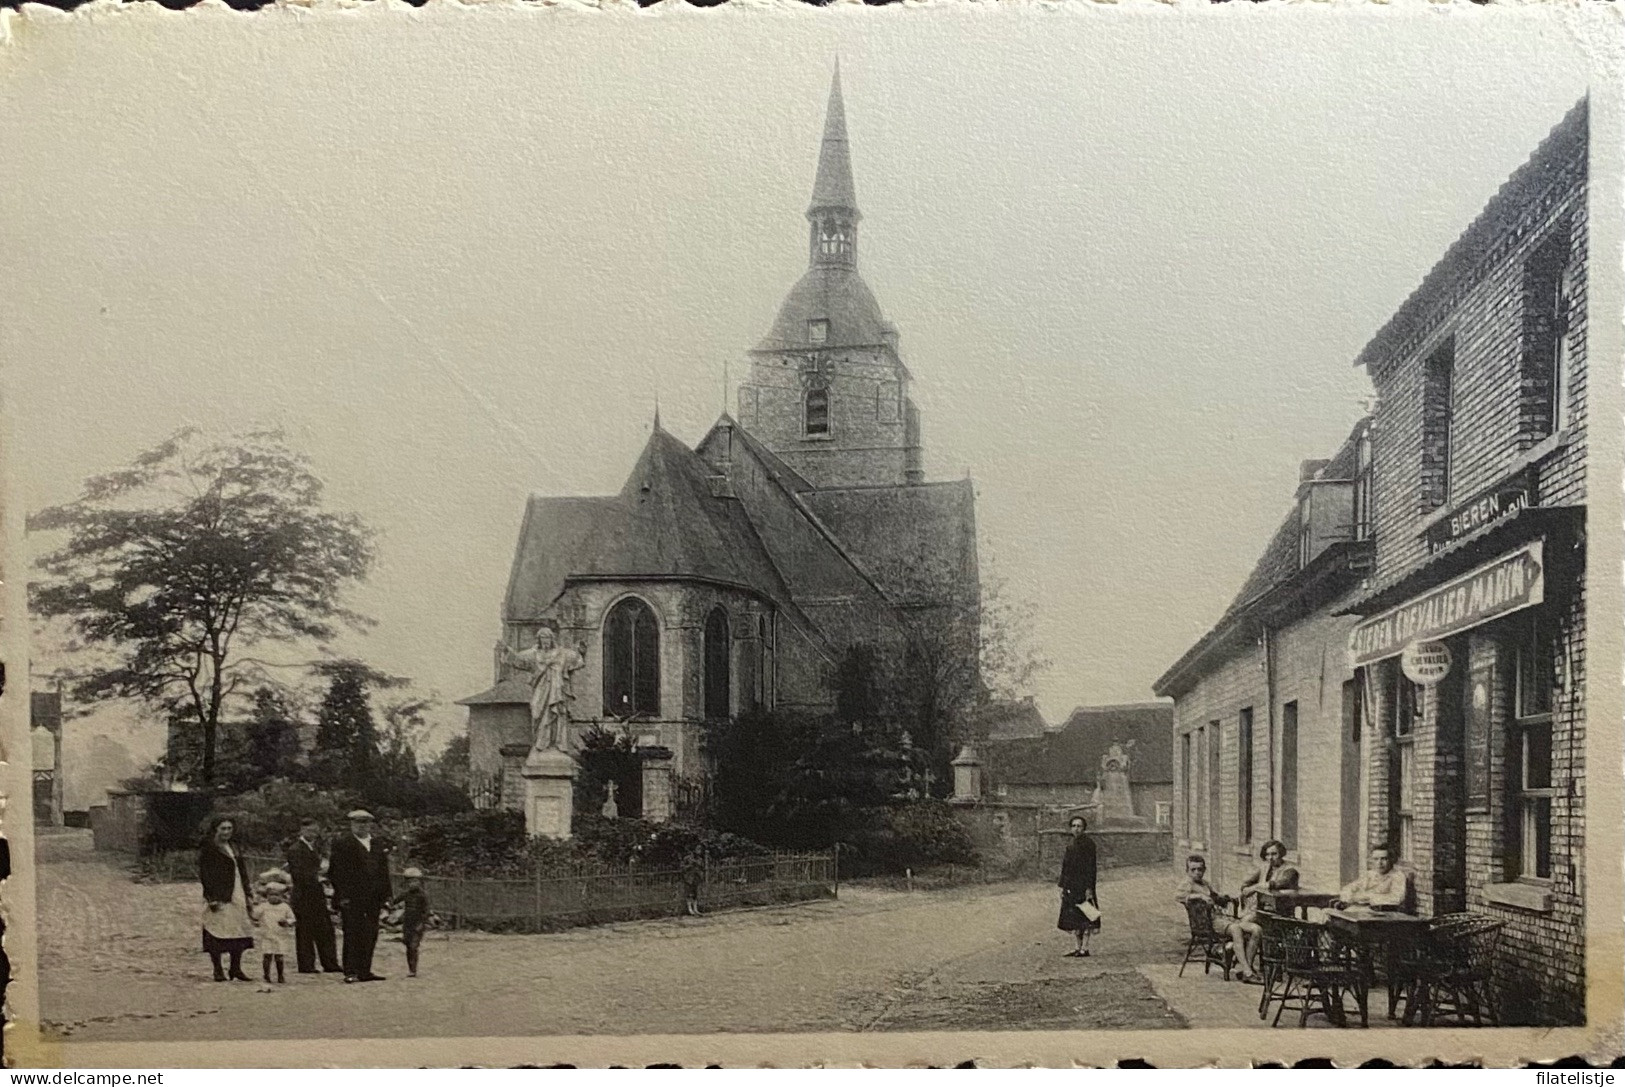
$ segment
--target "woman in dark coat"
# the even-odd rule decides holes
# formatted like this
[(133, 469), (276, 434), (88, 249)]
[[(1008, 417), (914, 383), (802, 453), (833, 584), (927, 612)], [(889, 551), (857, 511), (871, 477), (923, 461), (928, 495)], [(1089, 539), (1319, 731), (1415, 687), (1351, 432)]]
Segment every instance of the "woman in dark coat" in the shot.
[[(202, 949), (211, 956), (215, 981), (252, 980), (240, 969), (243, 952), (253, 947), (250, 913), (250, 882), (245, 860), (233, 844), (234, 824), (229, 816), (216, 815), (210, 819), (199, 849), (198, 871), (205, 905), (202, 917)], [(222, 955), (229, 955), (229, 975), (222, 965)]]
[[(1072, 839), (1065, 854), (1058, 883), (1061, 894), (1061, 905), (1057, 928), (1074, 933), (1077, 946), (1064, 957), (1088, 957), (1090, 937), (1100, 928), (1096, 893), (1097, 861), (1094, 843), (1085, 835), (1086, 821), (1082, 816), (1074, 816), (1069, 823)], [(1096, 920), (1090, 920), (1079, 907), (1086, 901), (1096, 910)]]

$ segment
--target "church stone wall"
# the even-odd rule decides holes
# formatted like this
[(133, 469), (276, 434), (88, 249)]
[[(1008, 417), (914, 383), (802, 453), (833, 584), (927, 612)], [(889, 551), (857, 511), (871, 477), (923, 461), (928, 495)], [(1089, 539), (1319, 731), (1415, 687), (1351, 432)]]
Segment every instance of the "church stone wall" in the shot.
[(884, 348), (871, 351), (846, 350), (819, 359), (820, 365), (832, 367), (827, 372), (831, 428), (828, 436), (805, 435), (804, 398), (809, 386), (803, 371), (805, 355), (769, 355), (754, 359), (749, 381), (738, 390), (739, 421), (792, 467), (820, 488), (904, 483), (908, 465), (907, 374)]

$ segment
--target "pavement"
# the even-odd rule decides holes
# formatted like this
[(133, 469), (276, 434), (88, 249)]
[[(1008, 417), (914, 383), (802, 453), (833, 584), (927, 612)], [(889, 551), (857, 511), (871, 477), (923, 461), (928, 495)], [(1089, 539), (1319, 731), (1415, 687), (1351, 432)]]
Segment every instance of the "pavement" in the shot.
[(843, 884), (840, 900), (598, 926), (542, 935), (434, 934), (423, 944), (421, 977), (406, 978), (401, 945), (382, 943), (375, 964), (388, 981), (346, 986), (334, 976), (289, 974), (288, 984), (262, 993), (256, 984), (214, 983), (198, 942), (200, 900), (194, 884), (145, 884), (89, 848), (88, 836), (41, 839), (39, 895), (43, 1015), (49, 1032), (79, 1040), (222, 1040), (238, 1038), (378, 1037), (908, 1030), (1144, 1029), (1218, 1025), (1263, 1028), (1256, 1015), (1257, 989), (1188, 970), (1185, 979), (1173, 978), (1184, 942), (1184, 916), (1171, 899), (1172, 876), (1161, 868), (1106, 870), (1099, 889), (1105, 924), (1088, 959), (1063, 958), (1071, 939), (1054, 928), (1058, 893), (1046, 883), (999, 884), (912, 892)]

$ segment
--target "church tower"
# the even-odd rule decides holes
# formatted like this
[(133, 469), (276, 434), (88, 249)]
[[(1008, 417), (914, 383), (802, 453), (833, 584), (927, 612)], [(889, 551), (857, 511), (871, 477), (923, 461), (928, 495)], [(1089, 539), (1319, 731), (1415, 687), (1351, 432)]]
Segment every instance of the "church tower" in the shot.
[(909, 396), (911, 375), (899, 355), (897, 329), (885, 320), (875, 298), (857, 271), (859, 221), (838, 64), (833, 77), (812, 197), (808, 212), (808, 270), (789, 292), (768, 335), (750, 353), (750, 372), (738, 393), (738, 419), (743, 426), (817, 488), (899, 485), (923, 480), (918, 411)]

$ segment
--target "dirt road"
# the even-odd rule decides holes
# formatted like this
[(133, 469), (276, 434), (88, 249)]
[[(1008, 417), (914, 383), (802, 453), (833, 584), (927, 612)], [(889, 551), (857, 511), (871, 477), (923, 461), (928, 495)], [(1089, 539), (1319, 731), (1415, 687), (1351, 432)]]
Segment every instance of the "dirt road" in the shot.
[(92, 852), (83, 838), (63, 837), (41, 851), (42, 1007), (50, 1030), (80, 1040), (731, 1032), (1184, 1027), (1136, 968), (1140, 962), (1177, 960), (1182, 929), (1161, 870), (1107, 872), (1100, 891), (1107, 927), (1090, 960), (1064, 959), (1068, 938), (1054, 930), (1056, 891), (1047, 885), (1019, 884), (912, 893), (843, 887), (841, 900), (701, 917), (625, 923), (541, 936), (458, 934), (425, 942), (421, 977), (406, 979), (400, 944), (382, 944), (377, 963), (387, 982), (350, 986), (325, 975), (297, 976), (268, 994), (247, 983), (214, 983), (198, 946), (198, 892), (193, 884), (139, 884)]

